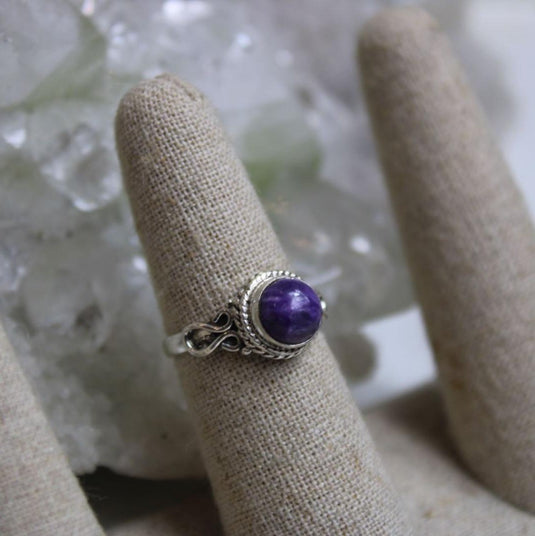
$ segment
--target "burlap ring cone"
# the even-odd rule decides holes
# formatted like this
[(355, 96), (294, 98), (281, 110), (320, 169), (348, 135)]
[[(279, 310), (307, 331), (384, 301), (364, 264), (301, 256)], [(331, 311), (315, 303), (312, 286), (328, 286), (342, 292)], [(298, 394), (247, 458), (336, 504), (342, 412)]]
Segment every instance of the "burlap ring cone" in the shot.
[(413, 7), (386, 11), (367, 24), (360, 41), (360, 63), (364, 89), (380, 155), (411, 270), (416, 291), (423, 311), (438, 367), (448, 418), (457, 448), (469, 469), (494, 492), (529, 512), (535, 512), (535, 235), (530, 217), (474, 95), (444, 36), (429, 15)]
[[(221, 352), (205, 358), (183, 357), (176, 362), (197, 431), (204, 460), (227, 535), (399, 535), (407, 536), (411, 532), (339, 370), (321, 335), (301, 357), (285, 362), (274, 362)], [(168, 75), (135, 86), (123, 99), (116, 120), (117, 143), (125, 181), (140, 236), (145, 249), (167, 332), (174, 333), (193, 321), (209, 321), (235, 291), (258, 271), (287, 268), (287, 262), (258, 200), (211, 107), (197, 90)]]
[(0, 535), (5, 536), (63, 536), (69, 534), (80, 536), (104, 536), (95, 518), (59, 444), (48, 423), (44, 413), (23, 372), (1, 324), (0, 325)]

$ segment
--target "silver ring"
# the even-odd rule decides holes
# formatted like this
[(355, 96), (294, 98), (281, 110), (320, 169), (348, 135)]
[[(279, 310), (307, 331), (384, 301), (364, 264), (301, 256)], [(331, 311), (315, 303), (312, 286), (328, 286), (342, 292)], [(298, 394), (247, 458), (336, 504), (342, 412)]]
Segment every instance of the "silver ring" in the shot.
[(228, 302), (227, 307), (216, 314), (211, 322), (190, 324), (181, 331), (166, 338), (164, 342), (164, 349), (169, 356), (188, 354), (197, 357), (207, 356), (218, 349), (234, 352), (240, 352), (245, 355), (254, 354), (274, 360), (287, 360), (302, 353), (319, 329), (326, 309), (325, 301), (311, 287), (295, 274), (288, 271), (277, 270), (256, 274), (236, 296)]

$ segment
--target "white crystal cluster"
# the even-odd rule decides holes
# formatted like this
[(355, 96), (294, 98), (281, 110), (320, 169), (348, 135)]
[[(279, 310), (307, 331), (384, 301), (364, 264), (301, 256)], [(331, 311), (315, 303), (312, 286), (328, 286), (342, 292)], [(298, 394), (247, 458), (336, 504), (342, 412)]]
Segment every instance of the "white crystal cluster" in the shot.
[[(364, 347), (357, 331), (359, 322), (405, 307), (411, 300), (406, 272), (378, 170), (357, 79), (354, 54), (357, 27), (377, 9), (392, 2), (373, 0), (323, 2), (319, 0), (276, 2), (268, 0), (42, 0), (38, 2), (7, 0), (0, 5), (0, 62), (2, 69), (0, 108), (0, 307), (10, 337), (76, 473), (104, 465), (126, 474), (159, 478), (199, 474), (202, 469), (189, 418), (172, 365), (161, 353), (162, 329), (146, 266), (122, 188), (113, 139), (113, 118), (118, 99), (134, 82), (169, 70), (201, 88), (218, 108), (296, 269), (318, 287), (330, 303), (331, 316), (325, 328), (347, 370), (359, 376), (367, 367), (351, 361), (355, 346)], [(461, 31), (461, 2), (451, 2), (440, 16), (455, 33), (467, 59), (478, 57), (477, 65), (492, 66)], [(495, 102), (502, 88), (495, 76), (492, 84), (482, 84)]]

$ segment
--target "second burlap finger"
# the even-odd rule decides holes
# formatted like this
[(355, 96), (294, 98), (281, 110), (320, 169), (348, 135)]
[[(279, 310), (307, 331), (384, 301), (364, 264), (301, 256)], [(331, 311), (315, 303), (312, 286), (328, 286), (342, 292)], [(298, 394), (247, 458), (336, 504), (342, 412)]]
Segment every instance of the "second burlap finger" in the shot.
[(28, 381), (0, 322), (0, 535), (5, 536), (105, 536), (86, 500), (62, 450)]
[[(182, 357), (177, 364), (226, 534), (230, 535), (407, 535), (411, 533), (403, 511), (378, 459), (364, 425), (324, 339), (320, 335), (301, 357), (285, 362), (274, 362), (220, 351), (206, 358)], [(119, 108), (116, 125), (118, 147), (125, 180), (140, 237), (145, 249), (167, 332), (174, 333), (192, 321), (209, 321), (255, 272), (284, 268), (288, 265), (258, 200), (211, 107), (200, 93), (172, 76), (165, 76), (140, 84), (125, 96)]]
[(535, 512), (535, 238), (529, 215), (491, 133), (478, 103), (446, 39), (434, 21), (423, 11), (413, 8), (399, 8), (386, 11), (367, 24), (360, 41), (360, 62), (364, 87), (377, 144), (419, 299), (438, 366), (449, 421), (458, 449), (469, 469), (495, 492), (528, 511)]

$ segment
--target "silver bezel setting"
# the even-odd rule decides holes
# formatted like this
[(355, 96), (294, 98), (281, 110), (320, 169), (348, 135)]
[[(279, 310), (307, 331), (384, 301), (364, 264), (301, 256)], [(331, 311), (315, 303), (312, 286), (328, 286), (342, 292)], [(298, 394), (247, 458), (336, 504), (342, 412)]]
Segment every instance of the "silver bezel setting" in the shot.
[(300, 354), (313, 337), (299, 344), (289, 345), (281, 343), (273, 339), (264, 329), (259, 319), (259, 304), (260, 298), (265, 288), (278, 279), (295, 279), (302, 280), (299, 276), (289, 271), (276, 270), (257, 274), (240, 294), (237, 302), (238, 314), (236, 321), (236, 326), (244, 344), (243, 353), (255, 353), (270, 359), (281, 360), (289, 359)]

